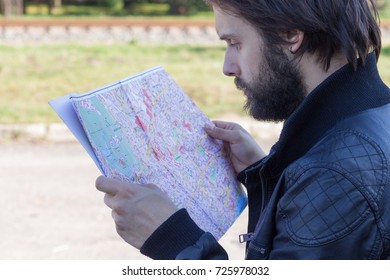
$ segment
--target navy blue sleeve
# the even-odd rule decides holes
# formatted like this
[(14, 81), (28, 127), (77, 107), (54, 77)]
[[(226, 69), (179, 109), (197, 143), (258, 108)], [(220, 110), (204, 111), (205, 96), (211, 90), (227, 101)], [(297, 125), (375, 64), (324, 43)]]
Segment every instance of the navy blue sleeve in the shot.
[(175, 213), (166, 221), (149, 237), (141, 248), (141, 253), (153, 259), (167, 260), (170, 259), (227, 259), (227, 253), (220, 245), (210, 233), (206, 233), (196, 225), (189, 215), (186, 209), (181, 209)]
[(205, 232), (200, 238), (193, 246), (190, 246), (180, 252), (176, 259), (181, 260), (228, 260), (228, 255), (221, 245), (218, 243), (211, 233)]

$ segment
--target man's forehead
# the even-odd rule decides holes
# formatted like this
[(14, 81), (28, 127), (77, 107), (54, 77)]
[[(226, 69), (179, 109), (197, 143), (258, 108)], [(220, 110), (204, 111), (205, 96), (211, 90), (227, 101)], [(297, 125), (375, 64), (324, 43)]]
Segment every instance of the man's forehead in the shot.
[(219, 38), (223, 39), (228, 36), (240, 35), (239, 34), (243, 28), (248, 25), (242, 19), (237, 16), (232, 15), (224, 11), (217, 7), (213, 7), (215, 19), (215, 23), (217, 34), (221, 37)]
[(227, 12), (217, 7), (213, 7), (214, 12), (216, 31), (221, 40), (232, 39), (237, 39), (241, 38), (256, 37), (251, 39), (259, 38), (259, 35), (255, 28), (247, 21), (237, 15), (230, 12)]

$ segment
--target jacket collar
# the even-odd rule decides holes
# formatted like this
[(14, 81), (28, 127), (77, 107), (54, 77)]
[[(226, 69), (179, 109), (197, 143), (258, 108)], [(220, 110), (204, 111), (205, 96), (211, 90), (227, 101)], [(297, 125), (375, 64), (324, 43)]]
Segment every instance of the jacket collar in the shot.
[(382, 106), (390, 102), (390, 90), (382, 81), (377, 70), (375, 54), (371, 53), (368, 57), (364, 65), (360, 65), (355, 73), (348, 65), (346, 65), (334, 73), (324, 81), (306, 97), (302, 103), (286, 121), (282, 131), (278, 142), (273, 146), (267, 161), (267, 175), (276, 179), (288, 165), (306, 153), (324, 134), (328, 130), (341, 120), (365, 110)]

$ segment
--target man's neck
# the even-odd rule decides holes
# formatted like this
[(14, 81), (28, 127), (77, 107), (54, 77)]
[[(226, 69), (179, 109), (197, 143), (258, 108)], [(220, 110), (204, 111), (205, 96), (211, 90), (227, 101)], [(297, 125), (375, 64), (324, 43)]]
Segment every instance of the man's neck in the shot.
[(302, 74), (304, 83), (306, 87), (307, 93), (309, 94), (320, 84), (331, 75), (339, 69), (348, 63), (347, 59), (342, 55), (336, 55), (331, 59), (329, 70), (325, 71), (321, 62), (317, 61), (316, 57), (313, 55), (304, 54), (299, 62), (299, 66)]

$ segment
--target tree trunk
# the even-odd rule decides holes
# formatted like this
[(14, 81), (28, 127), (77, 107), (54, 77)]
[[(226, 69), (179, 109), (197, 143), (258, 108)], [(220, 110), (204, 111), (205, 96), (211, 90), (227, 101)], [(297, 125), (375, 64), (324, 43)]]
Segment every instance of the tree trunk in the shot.
[(1, 11), (5, 16), (14, 15), (22, 15), (23, 13), (23, 0), (1, 0)]

